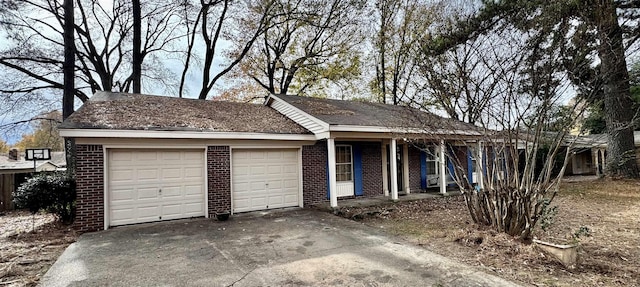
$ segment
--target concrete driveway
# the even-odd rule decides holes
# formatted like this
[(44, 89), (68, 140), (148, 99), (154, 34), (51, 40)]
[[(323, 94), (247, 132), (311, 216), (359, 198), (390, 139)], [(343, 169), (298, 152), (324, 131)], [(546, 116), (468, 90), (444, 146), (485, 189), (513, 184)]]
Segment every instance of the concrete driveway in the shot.
[(101, 232), (86, 234), (68, 248), (42, 279), (41, 286), (516, 286), (509, 282), (412, 245), (384, 235), (376, 229), (322, 212), (307, 210), (289, 210), (236, 216), (226, 222), (204, 219), (185, 220), (120, 227)]

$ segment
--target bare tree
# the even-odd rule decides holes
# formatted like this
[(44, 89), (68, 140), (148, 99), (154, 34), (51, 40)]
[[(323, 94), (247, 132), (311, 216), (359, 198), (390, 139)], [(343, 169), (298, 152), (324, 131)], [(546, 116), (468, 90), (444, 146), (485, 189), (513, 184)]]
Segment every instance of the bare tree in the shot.
[[(568, 85), (567, 74), (563, 63), (564, 56), (558, 47), (563, 45), (562, 38), (549, 39), (541, 37), (533, 37), (537, 42), (519, 46), (518, 54), (524, 56), (508, 58), (510, 62), (501, 62), (506, 69), (499, 70), (494, 76), (503, 78), (501, 85), (514, 87), (509, 89), (502, 89), (498, 95), (492, 95), (500, 104), (484, 110), (482, 117), (488, 118), (485, 125), (475, 130), (475, 136), (449, 141), (447, 157), (454, 165), (453, 177), (463, 194), (471, 219), (478, 224), (492, 226), (496, 231), (506, 233), (526, 241), (531, 239), (536, 226), (558, 192), (568, 158), (574, 150), (568, 133), (578, 117), (572, 116), (583, 112), (584, 105), (578, 101), (568, 108), (573, 113), (567, 113), (562, 120), (565, 124), (560, 129), (550, 123), (558, 120), (554, 107), (561, 104)], [(476, 160), (473, 167), (483, 177), (471, 180), (468, 175), (470, 166), (468, 153)], [(451, 140), (443, 136), (441, 140)]]
[[(183, 6), (184, 12), (187, 17), (187, 23), (194, 23), (194, 28), (188, 28), (187, 52), (180, 85), (180, 96), (183, 96), (188, 73), (192, 66), (191, 63), (197, 59), (193, 54), (198, 50), (194, 48), (199, 42), (204, 44), (201, 85), (198, 95), (198, 99), (206, 99), (218, 80), (230, 71), (241, 62), (256, 40), (264, 31), (269, 22), (270, 13), (273, 6), (273, 1), (255, 1), (239, 2), (227, 0), (201, 0), (199, 5), (186, 2)], [(213, 65), (223, 60), (221, 51), (227, 40), (239, 46), (235, 53), (226, 55), (229, 62), (220, 65), (220, 67)], [(237, 28), (247, 15), (257, 15), (250, 31), (245, 30), (243, 35)], [(193, 17), (189, 16), (188, 7), (198, 7), (198, 13)]]
[[(0, 24), (5, 36), (5, 43), (0, 49), (0, 72), (11, 77), (0, 77), (0, 94), (5, 104), (0, 107), (3, 119), (0, 128), (5, 134), (25, 126), (27, 118), (64, 101), (64, 112), (67, 116), (73, 111), (74, 105), (73, 97), (56, 97), (60, 92), (71, 93), (82, 102), (89, 99), (90, 95), (99, 90), (114, 91), (130, 91), (133, 80), (131, 42), (132, 19), (131, 2), (121, 0), (112, 2), (81, 0), (66, 2), (47, 0), (28, 0), (12, 6), (3, 13), (3, 20)], [(169, 1), (155, 0), (141, 3), (142, 32), (141, 37), (141, 64), (148, 64), (145, 76), (154, 87), (172, 88), (174, 83), (168, 68), (158, 62), (157, 55), (174, 53), (173, 44), (182, 37), (177, 8)], [(64, 10), (73, 3), (74, 19), (71, 34), (64, 25), (70, 22), (64, 18), (72, 15)], [(75, 50), (65, 49), (73, 53), (75, 59), (69, 58), (70, 54), (63, 51), (71, 39)], [(74, 77), (71, 84), (68, 71), (73, 71)]]
[[(607, 125), (608, 144), (607, 175), (614, 177), (639, 178), (640, 174), (635, 158), (633, 132), (635, 111), (631, 110), (632, 106), (628, 70), (625, 52), (637, 42), (637, 21), (640, 17), (638, 10), (640, 4), (636, 1), (540, 1), (505, 0), (501, 1), (483, 1), (484, 6), (472, 17), (466, 21), (459, 22), (456, 29), (446, 35), (427, 41), (432, 53), (440, 53), (471, 38), (489, 31), (497, 24), (509, 22), (522, 31), (540, 31), (539, 36), (545, 38), (563, 38), (568, 42), (579, 40), (578, 37), (589, 36), (588, 40), (582, 43), (592, 43), (585, 48), (592, 47), (591, 66), (583, 66), (582, 69), (598, 69), (597, 75), (602, 81), (602, 98), (604, 105), (604, 115)], [(584, 29), (589, 33), (577, 33)]]
[(508, 44), (506, 39), (523, 36), (511, 31), (474, 39), (440, 55), (434, 56), (425, 55), (420, 61), (417, 76), (425, 80), (423, 85), (412, 99), (422, 105), (433, 105), (445, 111), (449, 117), (469, 123), (480, 124), (487, 122), (486, 112), (494, 105), (500, 105), (498, 96), (506, 91), (517, 75), (507, 73), (518, 66), (524, 58), (521, 53), (516, 53), (517, 47), (513, 38)]
[(132, 73), (133, 93), (141, 93), (141, 87), (142, 67), (143, 57), (141, 49), (142, 20), (140, 0), (132, 0), (131, 3), (132, 3), (133, 37), (132, 65)]
[[(355, 0), (326, 2), (309, 0), (295, 1), (280, 0), (275, 1), (264, 31), (250, 50), (236, 75), (248, 77), (268, 93), (287, 93), (308, 94), (312, 88), (320, 86), (325, 87), (327, 82), (338, 84), (343, 80), (358, 77), (360, 73), (360, 56), (356, 48), (361, 44), (362, 34), (359, 26), (364, 7), (364, 2)], [(243, 23), (242, 29), (248, 31), (252, 30), (254, 20), (249, 19)]]
[[(76, 21), (74, 28), (76, 49), (75, 53), (76, 59), (75, 63), (77, 86), (74, 94), (82, 101), (86, 101), (90, 94), (98, 90), (115, 91), (129, 91), (133, 79), (131, 67), (130, 37), (132, 26), (132, 16), (129, 2), (119, 1), (112, 2), (112, 7), (105, 7), (98, 1), (75, 0)], [(0, 51), (0, 65), (22, 76), (33, 79), (35, 84), (30, 86), (4, 90), (3, 93), (30, 93), (47, 90), (65, 88), (60, 76), (63, 61), (60, 56), (64, 47), (63, 38), (64, 17), (63, 8), (58, 1), (44, 0), (23, 1), (21, 6), (9, 16), (13, 22), (11, 29), (6, 29), (8, 36), (7, 46)], [(179, 21), (173, 3), (155, 1), (143, 6), (142, 20), (146, 23), (141, 51), (143, 59), (162, 52), (171, 52), (170, 48), (173, 42), (181, 37), (178, 28), (173, 25)], [(164, 67), (153, 67), (147, 75), (151, 79), (162, 84), (167, 84), (167, 80), (159, 76), (167, 72)]]
[(374, 6), (377, 13), (377, 30), (372, 40), (375, 50), (376, 76), (371, 86), (381, 102), (386, 103), (388, 98), (392, 104), (397, 105), (402, 101), (409, 101), (416, 88), (417, 61), (420, 56), (417, 48), (420, 40), (429, 30), (429, 26), (434, 23), (441, 6), (438, 4), (417, 0), (378, 0)]
[[(76, 53), (74, 37), (74, 0), (66, 0), (63, 2), (64, 10), (63, 39), (64, 51), (63, 74), (64, 78), (62, 83), (64, 84), (62, 102), (62, 120), (66, 119), (74, 112), (75, 92), (75, 53)], [(75, 141), (71, 138), (69, 138), (64, 140), (64, 146), (66, 153), (67, 171), (69, 175), (75, 175)]]

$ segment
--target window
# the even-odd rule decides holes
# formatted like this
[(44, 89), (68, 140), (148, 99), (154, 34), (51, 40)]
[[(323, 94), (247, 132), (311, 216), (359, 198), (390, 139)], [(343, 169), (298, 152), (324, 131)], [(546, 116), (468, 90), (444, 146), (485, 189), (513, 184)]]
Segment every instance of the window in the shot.
[(352, 147), (348, 145), (336, 145), (336, 181), (340, 182), (349, 181), (353, 180), (352, 172), (353, 168), (352, 151)]
[(472, 171), (473, 173), (477, 172), (478, 166), (477, 159), (478, 153), (477, 149), (473, 147), (469, 147), (469, 155), (470, 153)]
[(437, 155), (437, 151), (436, 147), (432, 146), (428, 147), (425, 153), (426, 153), (426, 164), (427, 174), (432, 175), (438, 174), (438, 168), (437, 164), (438, 160)]

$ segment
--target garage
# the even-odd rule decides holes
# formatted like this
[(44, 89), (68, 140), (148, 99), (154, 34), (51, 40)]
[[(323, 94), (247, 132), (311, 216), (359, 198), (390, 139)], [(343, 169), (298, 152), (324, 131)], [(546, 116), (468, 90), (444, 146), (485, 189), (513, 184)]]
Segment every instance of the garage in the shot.
[(205, 216), (205, 158), (203, 150), (154, 150), (112, 149), (108, 151), (107, 177), (108, 183), (107, 201), (108, 205), (108, 225), (111, 226)]
[(234, 213), (279, 208), (301, 206), (299, 149), (234, 149), (232, 153), (232, 208)]

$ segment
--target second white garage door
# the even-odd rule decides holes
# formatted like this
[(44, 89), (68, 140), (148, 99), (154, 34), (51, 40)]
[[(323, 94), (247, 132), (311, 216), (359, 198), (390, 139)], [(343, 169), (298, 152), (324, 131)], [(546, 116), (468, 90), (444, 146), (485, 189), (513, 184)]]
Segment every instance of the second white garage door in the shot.
[(232, 190), (233, 212), (243, 212), (287, 207), (300, 206), (299, 200), (300, 186), (300, 166), (298, 154), (299, 149), (235, 149), (232, 154)]
[(109, 226), (204, 216), (205, 212), (205, 171), (204, 150), (142, 150), (114, 149), (109, 151), (108, 171), (109, 188)]

